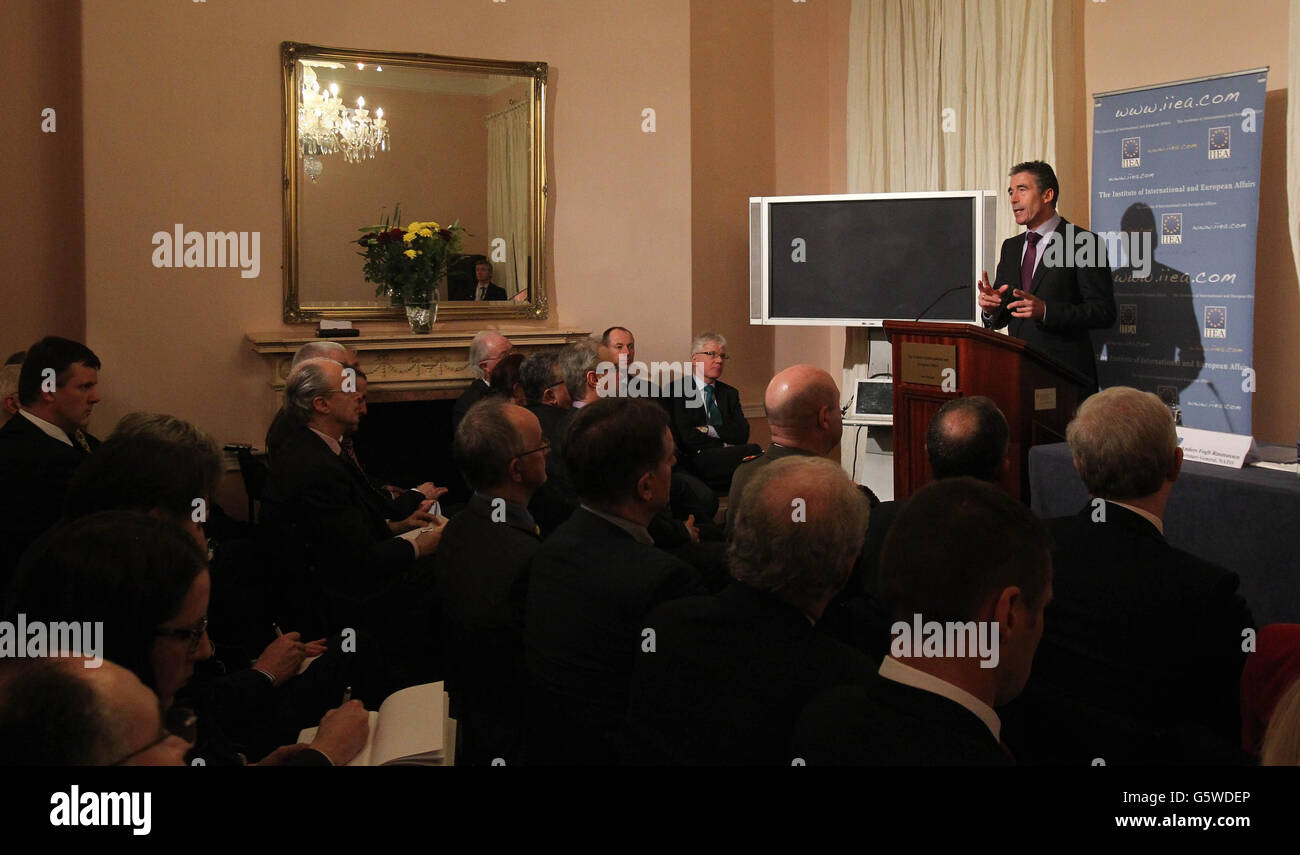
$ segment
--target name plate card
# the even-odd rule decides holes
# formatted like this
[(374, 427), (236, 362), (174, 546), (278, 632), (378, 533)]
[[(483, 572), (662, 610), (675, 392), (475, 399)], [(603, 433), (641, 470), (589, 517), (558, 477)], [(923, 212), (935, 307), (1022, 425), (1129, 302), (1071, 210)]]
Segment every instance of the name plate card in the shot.
[(955, 391), (956, 377), (956, 345), (929, 344), (913, 342), (903, 342), (901, 354), (902, 358), (901, 375), (902, 382), (940, 387), (948, 391)]
[(1180, 446), (1186, 460), (1239, 469), (1259, 456), (1254, 438), (1250, 435), (1241, 435), (1181, 427), (1176, 428)]

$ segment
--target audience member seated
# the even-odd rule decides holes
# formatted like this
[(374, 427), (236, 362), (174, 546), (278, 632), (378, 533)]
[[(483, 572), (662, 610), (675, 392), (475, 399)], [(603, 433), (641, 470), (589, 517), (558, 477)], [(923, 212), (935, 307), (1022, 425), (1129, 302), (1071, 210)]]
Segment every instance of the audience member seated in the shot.
[(880, 591), (893, 620), (891, 650), (869, 685), (833, 688), (809, 703), (795, 731), (792, 753), (810, 765), (1003, 765), (1015, 762), (1001, 741), (1001, 721), (994, 709), (1017, 696), (1025, 684), (1044, 626), (1044, 606), (1052, 595), (1050, 541), (1044, 525), (1024, 507), (991, 485), (967, 477), (937, 481), (917, 492), (900, 511), (887, 537), (880, 567)]
[(1300, 680), (1295, 680), (1279, 699), (1270, 723), (1264, 737), (1261, 753), (1261, 765), (1270, 766), (1300, 766)]
[(474, 270), (475, 280), (473, 284), (467, 283), (454, 288), (454, 293), (449, 294), (449, 299), (454, 300), (477, 301), (495, 301), (507, 299), (507, 294), (504, 288), (492, 282), (493, 272), (493, 266), (487, 258), (479, 258), (475, 263)]
[(569, 517), (579, 504), (576, 492), (564, 468), (562, 452), (564, 433), (574, 413), (559, 363), (559, 350), (547, 350), (530, 355), (520, 366), (520, 376), (527, 402), (527, 409), (537, 417), (544, 435), (552, 448), (545, 461), (547, 480), (534, 493), (528, 507), (544, 539)]
[(93, 408), (100, 399), (96, 389), (101, 361), (88, 347), (72, 340), (49, 336), (31, 346), (21, 369), (18, 387), (19, 413), (0, 428), (0, 513), (0, 590), (7, 582), (26, 547), (57, 521), (67, 487), (76, 468), (100, 442), (87, 432)]
[(674, 396), (671, 405), (674, 437), (684, 456), (683, 464), (714, 490), (721, 492), (729, 490), (733, 472), (740, 463), (763, 453), (759, 447), (748, 442), (750, 426), (743, 413), (738, 391), (720, 380), (727, 358), (725, 338), (719, 333), (705, 332), (696, 336), (691, 345), (693, 374), (682, 378), (680, 393)]
[(1280, 698), (1300, 676), (1300, 624), (1281, 623), (1262, 626), (1257, 634), (1255, 650), (1247, 656), (1241, 682), (1242, 749), (1255, 757), (1260, 754), (1264, 735)]
[(510, 340), (496, 331), (486, 330), (476, 334), (472, 340), (469, 349), (469, 364), (475, 376), (469, 387), (459, 396), (453, 407), (453, 433), (471, 406), (494, 392), (488, 378), (498, 362), (514, 350)]
[[(6, 616), (11, 621), (20, 613), (29, 621), (99, 621), (103, 624), (102, 656), (125, 667), (156, 692), (163, 711), (171, 709), (176, 696), (194, 671), (195, 663), (213, 655), (206, 619), (210, 583), (205, 557), (198, 543), (173, 521), (131, 511), (105, 511), (60, 525), (35, 542), (16, 573)], [(354, 710), (343, 709), (343, 716), (327, 716), (313, 745), (285, 745), (263, 761), (264, 765), (346, 763), (363, 747), (368, 727), (364, 709), (358, 702)], [(243, 762), (213, 716), (199, 715), (199, 740), (190, 757), (202, 757), (208, 765), (237, 764)]]
[[(343, 453), (349, 456), (388, 508), (386, 517), (391, 521), (401, 521), (417, 511), (430, 508), (425, 502), (436, 501), (448, 492), (447, 488), (439, 487), (432, 482), (425, 482), (413, 488), (406, 489), (387, 484), (367, 473), (356, 455), (353, 440), (356, 431), (344, 437), (341, 443)], [(356, 376), (356, 385), (358, 397), (358, 413), (360, 420), (367, 416), (368, 376), (358, 369)]]
[(20, 407), (18, 389), (22, 363), (26, 355), (26, 351), (20, 351), (11, 355), (0, 369), (0, 428), (17, 414)]
[(0, 755), (8, 766), (182, 766), (193, 738), (164, 729), (157, 696), (132, 672), (107, 660), (96, 661), (64, 652), (57, 658), (29, 659), (0, 659)]
[(598, 352), (599, 363), (609, 363), (615, 367), (617, 374), (613, 381), (611, 389), (606, 395), (625, 397), (648, 397), (666, 408), (670, 408), (670, 401), (662, 396), (660, 388), (653, 380), (645, 363), (635, 362), (636, 346), (633, 333), (625, 327), (614, 326), (605, 330), (601, 337)]
[(861, 653), (816, 631), (815, 624), (849, 577), (866, 532), (868, 500), (835, 463), (811, 457), (778, 461), (751, 478), (740, 504), (732, 509), (737, 519), (728, 553), (734, 582), (717, 595), (679, 599), (659, 605), (643, 622), (653, 634), (653, 646), (642, 645), (636, 657), (628, 710), (628, 759), (636, 763), (706, 765), (790, 764), (790, 735), (801, 709), (817, 692), (844, 684), (866, 684), (875, 666)]
[(448, 664), (447, 684), (461, 740), (456, 762), (462, 765), (488, 765), (498, 757), (515, 766), (521, 759), (525, 675), (522, 638), (528, 567), (540, 543), (537, 526), (527, 508), (533, 494), (546, 480), (545, 460), (550, 449), (537, 418), (527, 410), (500, 399), (489, 399), (472, 406), (457, 431), (453, 455), (459, 469), (474, 493), (465, 509), (447, 523), (438, 551), (438, 587)]
[(596, 342), (590, 339), (582, 339), (567, 344), (559, 350), (558, 364), (565, 383), (571, 407), (580, 409), (599, 399), (599, 347)]
[[(1009, 438), (1009, 428), (1004, 415), (992, 400), (984, 396), (958, 397), (945, 403), (933, 417), (928, 427), (925, 446), (933, 478), (973, 477), (994, 484), (999, 482), (1006, 468)], [(868, 594), (874, 592), (878, 572), (880, 552), (889, 528), (900, 507), (898, 501), (888, 501), (874, 507), (861, 563), (861, 576)]]
[(582, 501), (581, 507), (542, 546), (533, 559), (527, 602), (525, 630), (526, 662), (534, 691), (529, 720), (529, 757), (532, 762), (588, 763), (609, 761), (616, 756), (613, 735), (623, 726), (629, 680), (636, 652), (643, 641), (644, 615), (660, 602), (705, 591), (693, 568), (655, 546), (647, 526), (668, 501), (675, 450), (663, 408), (641, 399), (612, 398), (595, 401), (577, 414), (569, 428), (564, 454), (566, 467)]
[[(323, 358), (332, 360), (356, 372), (360, 371), (359, 357), (356, 352), (335, 341), (321, 340), (307, 343), (298, 348), (291, 360), (290, 374), (303, 362), (309, 359)], [(281, 407), (274, 418), (266, 436), (266, 447), (269, 455), (274, 455), (284, 438), (294, 430), (296, 426), (289, 412)]]
[(523, 354), (516, 352), (512, 352), (501, 359), (493, 369), (489, 378), (489, 383), (492, 388), (500, 391), (503, 396), (521, 407), (526, 405), (526, 395), (523, 388), (520, 376), (520, 367), (525, 358)]
[(1086, 763), (1099, 756), (1108, 763), (1231, 762), (1241, 735), (1239, 687), (1244, 663), (1243, 632), (1254, 624), (1234, 574), (1168, 544), (1161, 533), (1166, 505), (1181, 468), (1182, 454), (1170, 411), (1156, 395), (1127, 387), (1112, 387), (1084, 400), (1066, 431), (1075, 466), (1093, 499), (1077, 515), (1048, 521), (1055, 543), (1055, 600), (1048, 609), (1046, 632), (1032, 680), (1019, 707), (1009, 713), (1009, 741), (1036, 762)]
[(761, 457), (740, 464), (734, 473), (728, 499), (729, 510), (726, 530), (729, 536), (734, 527), (735, 514), (748, 481), (775, 461), (791, 456), (824, 457), (840, 443), (842, 428), (838, 387), (828, 373), (810, 365), (798, 364), (782, 370), (770, 381), (765, 394), (765, 407), (771, 434), (771, 443)]
[(262, 515), (263, 525), (293, 533), (307, 545), (314, 565), (339, 589), (361, 596), (373, 593), (410, 568), (414, 560), (435, 551), (443, 522), (419, 510), (403, 521), (390, 525), (384, 504), (352, 461), (342, 454), (341, 439), (355, 429), (360, 419), (356, 393), (341, 391), (343, 366), (328, 359), (311, 359), (301, 363), (287, 381), (284, 407), (299, 425), (287, 435), (274, 459), (264, 491)]

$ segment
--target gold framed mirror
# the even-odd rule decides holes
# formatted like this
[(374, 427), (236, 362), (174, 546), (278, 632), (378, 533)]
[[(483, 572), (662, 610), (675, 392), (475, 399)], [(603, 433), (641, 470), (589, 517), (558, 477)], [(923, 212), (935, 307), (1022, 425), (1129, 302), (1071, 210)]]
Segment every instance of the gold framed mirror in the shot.
[(458, 222), (443, 277), (437, 283), (438, 320), (546, 318), (549, 310), (545, 273), (545, 128), (546, 64), (335, 48), (284, 41), (281, 46), (283, 122), (284, 321), (294, 323), (323, 319), (398, 320), (407, 316), (394, 290), (367, 278), (365, 248), (358, 242), (370, 227), (442, 226), (442, 237)]

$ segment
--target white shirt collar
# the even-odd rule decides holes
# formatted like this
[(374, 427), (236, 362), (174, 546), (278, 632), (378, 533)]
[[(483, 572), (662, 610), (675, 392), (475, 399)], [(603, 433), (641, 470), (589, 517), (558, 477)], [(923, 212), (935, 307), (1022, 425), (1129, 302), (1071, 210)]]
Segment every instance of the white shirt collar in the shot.
[(1049, 237), (1056, 230), (1062, 219), (1059, 214), (1054, 214), (1049, 220), (1032, 230), (1038, 233), (1045, 238)]
[(638, 542), (653, 547), (655, 543), (647, 528), (624, 518), (603, 512), (583, 503), (581, 508), (605, 520), (627, 532)]
[(962, 706), (978, 717), (989, 729), (995, 740), (1000, 741), (1000, 718), (990, 706), (968, 692), (946, 681), (908, 665), (891, 656), (885, 656), (878, 672), (880, 677), (887, 679), (944, 697)]
[(341, 454), (342, 449), (340, 440), (329, 436), (313, 427), (309, 428), (322, 439), (336, 456)]
[(74, 443), (67, 433), (55, 425), (33, 414), (25, 409), (20, 408), (19, 414), (23, 416), (34, 425), (49, 436), (71, 447), (75, 447)]
[(1163, 523), (1161, 519), (1153, 514), (1140, 508), (1121, 502), (1111, 499), (1106, 499), (1107, 502), (1117, 505), (1138, 515), (1152, 524), (1160, 533), (1163, 537)]

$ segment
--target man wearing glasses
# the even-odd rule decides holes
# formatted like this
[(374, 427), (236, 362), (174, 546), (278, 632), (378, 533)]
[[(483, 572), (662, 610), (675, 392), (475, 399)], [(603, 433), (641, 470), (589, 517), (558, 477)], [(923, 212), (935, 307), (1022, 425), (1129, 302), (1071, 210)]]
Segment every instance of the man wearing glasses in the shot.
[(720, 380), (728, 358), (725, 338), (717, 332), (701, 332), (692, 342), (692, 376), (683, 378), (681, 394), (673, 398), (672, 416), (674, 436), (683, 453), (683, 463), (715, 491), (728, 491), (734, 471), (739, 464), (762, 453), (758, 446), (748, 443), (750, 427), (743, 413), (738, 391)]

